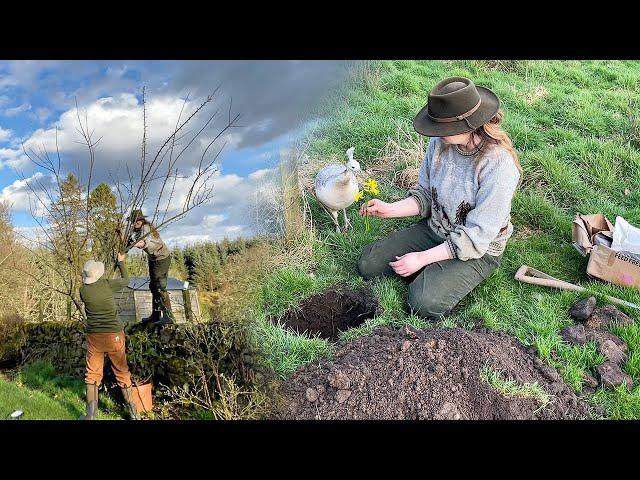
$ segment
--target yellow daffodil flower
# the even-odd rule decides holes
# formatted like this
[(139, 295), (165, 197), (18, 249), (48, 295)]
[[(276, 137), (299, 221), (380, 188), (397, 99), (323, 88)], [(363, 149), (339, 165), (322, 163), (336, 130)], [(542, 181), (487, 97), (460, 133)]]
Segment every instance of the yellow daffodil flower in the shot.
[(363, 198), (364, 195), (363, 192), (359, 191), (355, 194), (355, 201), (358, 201)]
[(366, 181), (364, 186), (364, 190), (374, 195), (378, 195), (379, 193), (379, 189), (377, 181), (374, 179), (370, 179)]

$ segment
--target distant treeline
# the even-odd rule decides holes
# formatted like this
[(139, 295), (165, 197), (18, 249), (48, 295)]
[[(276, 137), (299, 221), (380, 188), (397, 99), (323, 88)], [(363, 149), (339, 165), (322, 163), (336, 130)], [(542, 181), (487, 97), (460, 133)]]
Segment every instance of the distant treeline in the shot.
[(222, 270), (231, 256), (244, 253), (249, 248), (258, 243), (259, 239), (240, 239), (233, 240), (225, 239), (219, 242), (207, 242), (180, 248), (173, 248), (172, 274), (192, 283), (202, 290), (213, 291), (220, 286)]

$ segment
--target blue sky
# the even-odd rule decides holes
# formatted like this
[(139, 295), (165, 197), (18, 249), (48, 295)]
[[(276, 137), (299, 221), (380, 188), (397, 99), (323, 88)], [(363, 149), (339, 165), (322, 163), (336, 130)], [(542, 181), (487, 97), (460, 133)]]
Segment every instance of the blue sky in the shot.
[(162, 124), (175, 122), (181, 102), (188, 97), (195, 104), (216, 87), (220, 85), (220, 106), (226, 109), (232, 96), (234, 112), (241, 114), (239, 122), (244, 127), (233, 130), (223, 154), (213, 202), (192, 212), (179, 224), (168, 227), (165, 236), (171, 242), (181, 243), (252, 234), (243, 202), (261, 183), (269, 180), (268, 170), (276, 166), (281, 151), (289, 146), (308, 118), (309, 112), (341, 83), (346, 71), (346, 63), (334, 61), (13, 61), (0, 63), (0, 198), (13, 204), (13, 223), (26, 232), (35, 224), (29, 212), (28, 190), (21, 179), (33, 179), (39, 171), (22, 153), (22, 144), (34, 149), (51, 143), (56, 128), (60, 132), (63, 167), (84, 161), (76, 145), (78, 140), (73, 123), (76, 101), (81, 112), (86, 112), (91, 126), (103, 138), (97, 152), (94, 185), (98, 181), (110, 182), (118, 165), (132, 161), (139, 155), (141, 131), (140, 105), (142, 86), (146, 87), (150, 145), (166, 136)]

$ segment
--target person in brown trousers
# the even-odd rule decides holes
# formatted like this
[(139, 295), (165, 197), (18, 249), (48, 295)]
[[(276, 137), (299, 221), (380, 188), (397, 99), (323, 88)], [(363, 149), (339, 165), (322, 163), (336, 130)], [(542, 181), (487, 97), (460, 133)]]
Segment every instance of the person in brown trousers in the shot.
[(103, 263), (92, 260), (87, 261), (84, 266), (82, 274), (84, 284), (80, 290), (80, 295), (85, 307), (87, 340), (86, 373), (85, 377), (87, 412), (81, 419), (88, 420), (95, 419), (98, 402), (98, 389), (103, 377), (104, 359), (105, 354), (109, 356), (115, 376), (124, 396), (130, 419), (139, 421), (140, 417), (133, 401), (131, 377), (127, 363), (123, 325), (118, 321), (114, 293), (120, 290), (128, 285), (129, 277), (125, 262), (125, 254), (118, 254), (117, 266), (121, 274), (121, 278), (111, 279), (104, 275), (105, 268)]

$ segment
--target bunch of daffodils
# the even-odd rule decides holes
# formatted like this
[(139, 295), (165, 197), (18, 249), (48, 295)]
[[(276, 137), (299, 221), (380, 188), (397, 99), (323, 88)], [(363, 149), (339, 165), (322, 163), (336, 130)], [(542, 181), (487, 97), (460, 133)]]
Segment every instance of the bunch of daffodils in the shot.
[[(363, 201), (366, 206), (370, 200), (380, 194), (378, 183), (375, 179), (369, 179), (364, 183), (362, 191), (358, 191), (355, 195), (355, 201), (359, 202)], [(365, 209), (365, 217), (364, 219), (366, 232), (370, 229), (367, 213)]]

